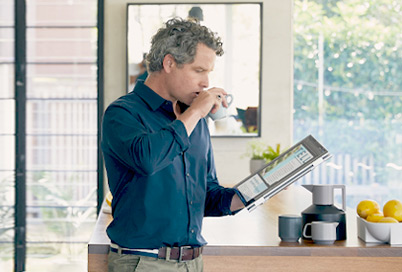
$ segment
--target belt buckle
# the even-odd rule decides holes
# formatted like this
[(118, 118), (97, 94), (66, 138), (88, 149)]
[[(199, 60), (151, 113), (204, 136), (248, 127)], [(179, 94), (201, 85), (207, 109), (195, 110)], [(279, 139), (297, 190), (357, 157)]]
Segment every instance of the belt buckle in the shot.
[(183, 249), (187, 249), (190, 248), (191, 250), (191, 246), (182, 246), (180, 247), (179, 248), (179, 256), (178, 261), (179, 263), (188, 261), (189, 260), (185, 260), (183, 261), (182, 257), (183, 259)]

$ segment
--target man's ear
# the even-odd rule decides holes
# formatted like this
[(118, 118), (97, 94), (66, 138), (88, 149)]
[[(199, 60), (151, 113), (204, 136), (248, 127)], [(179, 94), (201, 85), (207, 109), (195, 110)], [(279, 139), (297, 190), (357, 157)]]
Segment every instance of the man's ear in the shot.
[(164, 57), (163, 62), (163, 67), (165, 71), (165, 72), (170, 73), (170, 72), (172, 69), (176, 64), (176, 63), (173, 56), (169, 54), (168, 54)]

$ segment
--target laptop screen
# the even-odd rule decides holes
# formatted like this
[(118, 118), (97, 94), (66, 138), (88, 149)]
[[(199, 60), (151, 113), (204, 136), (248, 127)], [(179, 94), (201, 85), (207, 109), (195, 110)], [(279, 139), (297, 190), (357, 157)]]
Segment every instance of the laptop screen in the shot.
[[(321, 145), (310, 135), (290, 148), (257, 172), (251, 175), (234, 187), (240, 192), (240, 197), (246, 206), (251, 204), (258, 199), (264, 197), (268, 194), (270, 198), (279, 191), (292, 183), (315, 167), (314, 162), (322, 158), (326, 159), (330, 156), (325, 148)], [(269, 194), (272, 190), (272, 195)]]

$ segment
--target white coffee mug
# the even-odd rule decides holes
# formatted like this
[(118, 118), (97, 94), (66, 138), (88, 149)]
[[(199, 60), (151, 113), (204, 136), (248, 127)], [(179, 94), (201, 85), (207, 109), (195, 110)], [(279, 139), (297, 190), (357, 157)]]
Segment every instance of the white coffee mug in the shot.
[(215, 121), (218, 120), (222, 119), (228, 116), (228, 109), (232, 103), (233, 101), (233, 95), (229, 94), (227, 96), (226, 94), (226, 99), (228, 106), (228, 108), (225, 108), (222, 104), (217, 111), (218, 112), (213, 113), (209, 113), (208, 115), (211, 119)]
[[(338, 222), (317, 221), (313, 221), (313, 222), (305, 224), (303, 231), (303, 236), (306, 238), (311, 238), (315, 244), (333, 244), (335, 241), (337, 236), (336, 231), (336, 229), (339, 224)], [(311, 226), (311, 235), (307, 235), (306, 233), (309, 226)]]

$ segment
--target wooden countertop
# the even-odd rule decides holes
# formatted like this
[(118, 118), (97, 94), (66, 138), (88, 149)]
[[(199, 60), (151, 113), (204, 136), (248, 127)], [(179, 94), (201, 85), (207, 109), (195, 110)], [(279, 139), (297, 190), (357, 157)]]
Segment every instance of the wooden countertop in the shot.
[[(344, 256), (353, 257), (402, 257), (402, 245), (376, 244), (367, 244), (357, 237), (356, 215), (354, 210), (347, 210), (347, 241), (337, 241), (332, 245), (317, 245), (308, 240), (300, 239), (298, 243), (290, 243), (282, 242), (278, 236), (278, 215), (283, 214), (299, 214), (311, 204), (312, 200), (311, 193), (299, 186), (293, 185), (272, 198), (252, 212), (244, 210), (234, 216), (205, 218), (203, 225), (203, 235), (208, 242), (203, 255), (224, 256), (327, 256), (340, 257)], [(88, 254), (107, 254), (109, 249), (109, 240), (105, 231), (107, 226), (112, 220), (111, 215), (101, 212), (98, 219), (94, 232), (88, 246)]]

